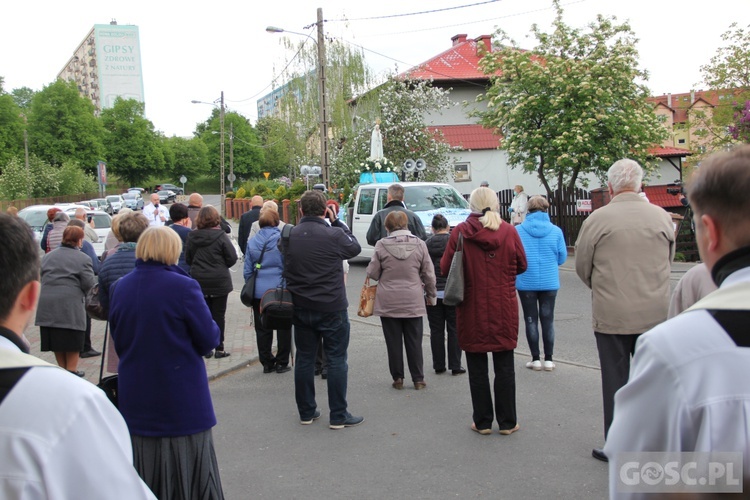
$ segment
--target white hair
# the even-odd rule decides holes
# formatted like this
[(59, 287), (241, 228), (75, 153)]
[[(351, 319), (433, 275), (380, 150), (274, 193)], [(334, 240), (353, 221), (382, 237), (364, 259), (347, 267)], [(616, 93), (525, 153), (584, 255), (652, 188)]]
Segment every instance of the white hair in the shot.
[(617, 161), (610, 167), (607, 173), (608, 182), (611, 186), (613, 193), (617, 194), (624, 191), (632, 191), (639, 192), (643, 177), (643, 171), (640, 165), (636, 161), (626, 158)]

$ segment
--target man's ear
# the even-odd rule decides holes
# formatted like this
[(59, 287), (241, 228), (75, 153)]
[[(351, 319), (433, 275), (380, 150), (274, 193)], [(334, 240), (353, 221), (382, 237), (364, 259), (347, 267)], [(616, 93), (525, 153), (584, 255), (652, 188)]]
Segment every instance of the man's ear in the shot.
[(16, 303), (18, 307), (20, 307), (22, 312), (33, 311), (36, 307), (39, 296), (41, 285), (39, 281), (35, 280), (28, 283), (22, 289), (18, 296)]
[(701, 216), (701, 221), (705, 234), (707, 246), (707, 250), (716, 253), (724, 242), (721, 240), (725, 235), (722, 228), (712, 216), (705, 214)]

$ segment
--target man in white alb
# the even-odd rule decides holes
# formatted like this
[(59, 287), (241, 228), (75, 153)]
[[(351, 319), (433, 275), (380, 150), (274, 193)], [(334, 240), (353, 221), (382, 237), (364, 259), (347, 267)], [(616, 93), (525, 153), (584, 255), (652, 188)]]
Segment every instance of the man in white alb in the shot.
[(144, 206), (142, 213), (147, 217), (150, 226), (164, 226), (169, 217), (169, 212), (167, 208), (159, 203), (159, 196), (156, 192), (150, 195), (150, 204)]

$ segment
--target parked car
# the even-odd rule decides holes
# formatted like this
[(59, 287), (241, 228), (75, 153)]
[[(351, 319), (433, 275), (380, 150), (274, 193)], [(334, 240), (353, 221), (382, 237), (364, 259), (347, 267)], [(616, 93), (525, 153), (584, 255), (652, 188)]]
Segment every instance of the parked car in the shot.
[(96, 202), (98, 206), (97, 206), (96, 210), (106, 211), (109, 215), (112, 215), (112, 208), (108, 202), (105, 198), (96, 198), (98, 199), (93, 199), (90, 201), (95, 202)]
[[(100, 258), (103, 253), (106, 240), (111, 230), (111, 216), (105, 212), (97, 210), (87, 210), (87, 219), (92, 222), (93, 220), (94, 228), (98, 236), (98, 241), (93, 243), (93, 247)], [(74, 215), (77, 207), (71, 207), (64, 211), (72, 218)]]
[(124, 205), (124, 201), (121, 195), (111, 195), (106, 197), (106, 199), (112, 208), (112, 214), (117, 214)]
[(160, 184), (155, 187), (155, 191), (168, 190), (170, 190), (179, 195), (185, 194), (184, 193), (183, 189), (173, 184)]
[(18, 217), (25, 221), (31, 228), (34, 234), (36, 241), (40, 242), (42, 234), (47, 223), (47, 211), (55, 205), (34, 205), (24, 208), (18, 212)]
[(129, 208), (133, 210), (142, 210), (144, 205), (144, 201), (142, 195), (137, 191), (130, 191), (130, 192), (123, 194), (122, 197), (124, 201), (124, 205)]
[(138, 187), (132, 187), (128, 188), (127, 192), (138, 191), (142, 196), (146, 190), (144, 188)]
[(171, 190), (159, 190), (157, 193), (159, 197), (160, 203), (164, 204), (171, 203), (175, 202), (176, 198), (176, 193)]
[(88, 200), (86, 201), (81, 201), (74, 203), (77, 205), (83, 206), (89, 208), (89, 209), (98, 210), (98, 204), (91, 201), (92, 200)]

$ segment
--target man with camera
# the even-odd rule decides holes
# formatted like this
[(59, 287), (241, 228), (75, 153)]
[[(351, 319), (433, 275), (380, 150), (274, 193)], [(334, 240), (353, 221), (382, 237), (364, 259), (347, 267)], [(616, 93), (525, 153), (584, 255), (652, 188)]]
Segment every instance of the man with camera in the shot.
[(294, 310), (295, 343), (297, 347), (297, 359), (295, 367), (295, 396), (302, 425), (309, 425), (322, 416), (315, 399), (314, 365), (318, 343), (321, 338), (328, 363), (328, 398), (330, 414), (330, 429), (341, 429), (358, 425), (364, 421), (363, 417), (355, 417), (348, 412), (346, 399), (348, 375), (347, 352), (349, 341), (350, 327), (347, 309), (348, 303), (344, 281), (342, 261), (357, 256), (362, 248), (347, 226), (337, 218), (333, 210), (326, 205), (326, 196), (320, 191), (312, 190), (304, 193), (299, 202), (303, 217), (291, 231), (288, 240), (281, 239), (282, 251), (285, 256), (285, 276), (288, 289), (293, 296)]

